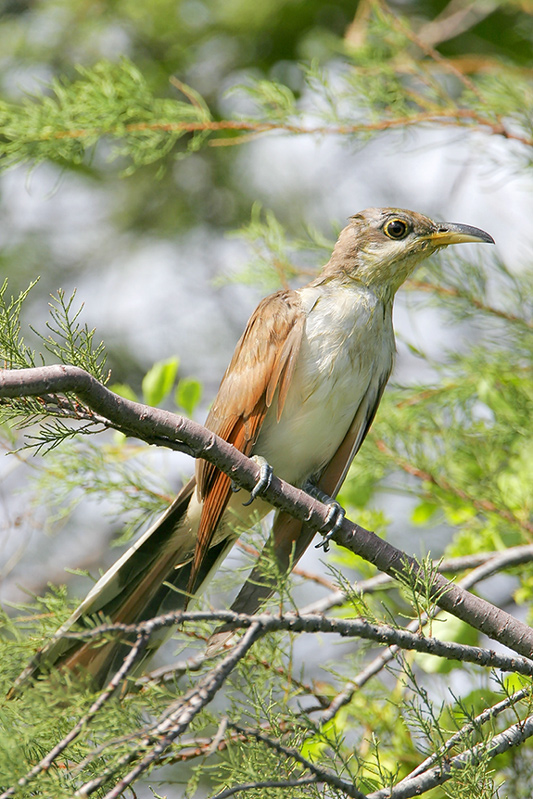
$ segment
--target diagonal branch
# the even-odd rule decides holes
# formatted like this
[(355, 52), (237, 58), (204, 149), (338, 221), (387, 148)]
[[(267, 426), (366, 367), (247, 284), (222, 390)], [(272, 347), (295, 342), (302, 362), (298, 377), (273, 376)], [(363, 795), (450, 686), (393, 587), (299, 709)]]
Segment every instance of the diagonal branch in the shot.
[[(435, 560), (432, 563), (433, 568), (441, 573), (455, 573), (486, 566), (490, 568), (490, 573), (476, 579), (483, 579), (506, 568), (525, 564), (533, 561), (533, 543), (509, 548), (503, 551), (489, 551), (450, 558)], [(343, 605), (349, 598), (347, 591), (342, 589), (335, 590), (299, 610), (302, 615), (310, 613), (323, 613), (337, 606)], [(350, 592), (360, 594), (373, 593), (390, 587), (396, 582), (386, 574), (378, 574), (367, 579), (354, 582), (350, 588)], [(470, 588), (462, 583), (462, 587)]]
[(533, 735), (533, 715), (513, 725), (491, 739), (488, 743), (484, 742), (476, 745), (470, 749), (440, 763), (431, 769), (415, 777), (403, 780), (392, 789), (388, 788), (379, 790), (367, 795), (365, 799), (407, 799), (418, 796), (444, 783), (453, 777), (456, 772), (477, 763), (508, 751), (512, 748), (518, 746)]
[[(74, 394), (92, 410), (109, 420), (110, 424), (140, 439), (169, 447), (185, 445), (192, 455), (208, 460), (227, 474), (238, 484), (250, 491), (259, 479), (260, 468), (230, 444), (195, 422), (165, 411), (130, 401), (115, 394), (82, 369), (72, 366), (57, 365), (30, 369), (0, 371), (0, 397), (7, 398), (68, 393)], [(527, 658), (533, 654), (533, 629), (502, 610), (456, 586), (438, 574), (433, 574), (430, 590), (431, 597), (439, 607)], [(414, 579), (417, 588), (425, 592), (429, 589), (424, 571), (415, 560), (369, 531), (345, 519), (334, 535), (335, 542), (374, 564), (377, 568), (395, 578)], [(327, 531), (329, 508), (300, 490), (274, 476), (262, 495), (274, 507), (286, 511), (317, 531)]]
[(278, 753), (286, 757), (294, 760), (317, 777), (320, 781), (325, 783), (338, 790), (340, 790), (353, 799), (366, 799), (365, 794), (361, 793), (352, 783), (342, 779), (336, 775), (304, 757), (298, 750), (284, 745), (277, 740), (268, 736), (260, 730), (247, 730), (239, 725), (232, 723), (230, 726), (236, 731), (243, 735), (252, 738), (264, 744)]
[(401, 782), (406, 782), (426, 772), (437, 763), (441, 762), (446, 755), (466, 738), (489, 721), (495, 719), (502, 713), (525, 699), (531, 700), (532, 687), (530, 685), (521, 689), (510, 696), (492, 706), (487, 708), (468, 722), (460, 729), (450, 737), (440, 749), (421, 763), (408, 775)]
[(431, 484), (473, 505), (479, 511), (483, 513), (493, 513), (508, 522), (519, 526), (529, 538), (533, 538), (533, 522), (519, 517), (509, 509), (499, 507), (491, 501), (486, 499), (479, 499), (453, 484), (443, 477), (435, 475), (425, 470), (420, 469), (405, 458), (395, 454), (383, 440), (377, 440), (376, 445), (378, 449), (393, 460), (396, 465), (404, 471), (420, 480)]
[(450, 286), (444, 286), (426, 281), (414, 279), (409, 279), (403, 286), (408, 289), (437, 294), (442, 297), (461, 298), (467, 300), (470, 305), (487, 314), (524, 327), (529, 331), (533, 329), (533, 320), (531, 320), (489, 304), (485, 299), (481, 299), (472, 295), (472, 293), (458, 287)]
[[(400, 647), (396, 644), (392, 644), (370, 661), (357, 676), (345, 684), (344, 688), (339, 692), (320, 716), (320, 721), (323, 725), (334, 718), (341, 708), (350, 702), (355, 692), (360, 690), (367, 682), (384, 668), (394, 659)], [(469, 589), (479, 582), (491, 576), (507, 566), (530, 562), (533, 557), (533, 545), (527, 545), (513, 548), (508, 551), (493, 553), (493, 557), (488, 557), (460, 581), (459, 586), (465, 589)], [(419, 619), (415, 619), (404, 628), (413, 634), (419, 632), (422, 625), (432, 618), (438, 617), (438, 612), (436, 611)]]

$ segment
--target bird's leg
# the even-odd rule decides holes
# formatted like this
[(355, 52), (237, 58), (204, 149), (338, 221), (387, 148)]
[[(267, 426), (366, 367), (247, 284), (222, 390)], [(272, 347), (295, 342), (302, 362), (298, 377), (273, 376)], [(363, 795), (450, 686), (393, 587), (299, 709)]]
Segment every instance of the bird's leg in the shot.
[(243, 503), (243, 506), (249, 506), (264, 490), (268, 488), (271, 482), (273, 474), (272, 468), (262, 456), (258, 455), (254, 455), (251, 459), (260, 467), (260, 473), (257, 481), (250, 494), (249, 500)]
[(325, 553), (329, 551), (329, 542), (333, 536), (341, 526), (346, 514), (341, 504), (319, 488), (310, 481), (307, 481), (303, 487), (304, 491), (314, 498), (328, 506), (328, 514), (326, 519), (325, 528), (331, 526), (327, 533), (323, 535), (322, 541), (317, 544), (315, 548), (323, 548)]

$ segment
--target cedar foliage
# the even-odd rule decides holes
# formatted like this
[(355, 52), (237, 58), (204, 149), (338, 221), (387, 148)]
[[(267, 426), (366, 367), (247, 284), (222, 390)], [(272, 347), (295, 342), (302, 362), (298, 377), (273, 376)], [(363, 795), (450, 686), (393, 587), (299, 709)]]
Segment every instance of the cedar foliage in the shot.
[[(383, 2), (361, 2), (352, 21), (352, 3), (335, 3), (338, 14), (312, 29), (316, 6), (311, 2), (297, 14), (291, 4), (267, 4), (270, 16), (251, 4), (229, 3), (217, 23), (213, 9), (195, 30), (167, 21), (186, 5), (162, 2), (136, 10), (124, 1), (114, 9), (78, 9), (82, 31), (96, 38), (111, 22), (131, 25), (130, 56), (115, 60), (97, 59), (72, 23), (75, 4), (56, 1), (43, 4), (71, 34), (82, 66), (74, 66), (66, 50), (41, 43), (28, 59), (51, 61), (54, 77), (22, 98), (6, 89), (0, 103), (0, 154), (3, 166), (51, 164), (94, 180), (133, 181), (128, 213), (133, 223), (142, 218), (141, 205), (158, 178), (158, 196), (148, 212), (168, 228), (171, 216), (185, 227), (202, 218), (205, 189), (187, 203), (182, 197), (162, 208), (170, 173), (184, 159), (200, 154), (211, 166), (216, 184), (231, 185), (232, 153), (259, 135), (338, 137), (356, 149), (388, 132), (451, 127), (463, 135), (498, 139), (513, 170), (530, 170), (533, 150), (532, 87), (528, 50), (531, 15), (525, 4), (502, 3), (449, 42), (421, 38), (416, 2), (404, 18)], [(441, 787), (422, 786), (427, 797), (522, 797), (533, 781), (530, 678), (400, 650), (367, 681), (361, 676), (366, 665), (383, 650), (369, 642), (317, 636), (302, 664), (300, 635), (282, 632), (263, 635), (221, 679), (215, 702), (205, 705), (176, 738), (163, 747), (165, 721), (221, 664), (194, 661), (217, 622), (215, 618), (183, 625), (173, 643), (181, 664), (123, 697), (111, 696), (94, 711), (91, 686), (54, 673), (17, 699), (0, 705), (0, 786), (7, 796), (127, 795), (125, 778), (136, 784), (135, 770), (146, 757), (152, 795), (236, 795), (242, 789), (257, 797), (382, 796), (427, 758), (447, 776)], [(517, 272), (495, 260), (466, 263), (454, 252), (440, 256), (417, 272), (407, 289), (453, 325), (464, 325), (473, 343), (433, 364), (424, 352), (415, 353), (431, 367), (432, 380), (420, 385), (393, 386), (388, 390), (371, 433), (352, 469), (340, 497), (351, 518), (386, 535), (390, 520), (376, 502), (385, 490), (402, 492), (412, 497), (414, 524), (454, 531), (445, 558), (511, 553), (533, 535), (533, 380), (532, 270)], [(85, 493), (103, 500), (124, 540), (169, 501), (173, 491), (153, 468), (142, 444), (114, 435), (71, 397), (0, 401), (5, 447), (24, 461), (27, 447), (39, 450), (31, 489), (35, 506), (50, 528), (71, 514)], [(104, 350), (68, 293), (55, 291), (48, 324), (32, 334), (20, 315), (31, 297), (14, 275), (0, 294), (0, 359), (10, 369), (55, 362), (72, 363), (107, 381)], [(477, 646), (491, 646), (463, 622), (440, 614), (424, 627), (435, 606), (408, 585), (371, 585), (362, 593), (350, 585), (353, 578), (372, 580), (373, 568), (338, 549), (329, 558), (329, 594), (341, 588), (345, 595), (326, 612), (338, 618), (360, 616), (401, 628), (414, 618), (420, 634)], [(237, 199), (241, 238), (250, 246), (249, 270), (231, 279), (257, 281), (270, 289), (294, 280), (321, 265), (337, 231), (293, 233), (272, 210), (255, 206), (245, 221), (248, 199), (244, 190)], [(42, 645), (76, 605), (64, 587), (50, 586), (47, 594), (2, 611), (2, 696), (36, 648)], [(260, 66), (231, 91), (243, 110), (225, 116), (217, 87), (203, 93), (166, 77), (186, 73), (194, 54), (201, 59), (201, 40), (217, 34), (250, 46), (237, 67)], [(137, 392), (148, 404), (168, 403), (177, 411), (196, 412), (202, 389), (171, 360), (156, 364)], [(527, 614), (533, 588), (533, 552), (528, 562), (502, 561), (496, 568), (507, 575), (506, 604), (516, 616)], [(39, 11), (31, 5), (4, 18), (4, 31), (27, 37)], [(13, 263), (37, 261), (30, 240), (3, 257)], [(311, 54), (295, 73), (279, 66), (281, 54)], [(296, 607), (292, 581), (281, 581), (280, 593), (287, 608)], [(39, 769), (35, 767), (83, 721), (78, 734)], [(266, 29), (274, 42), (270, 62), (259, 46)], [(212, 211), (211, 223), (224, 226), (223, 213)], [(121, 384), (119, 393), (135, 396), (135, 389)], [(436, 4), (424, 6), (438, 21)], [(314, 579), (301, 574), (295, 584)]]

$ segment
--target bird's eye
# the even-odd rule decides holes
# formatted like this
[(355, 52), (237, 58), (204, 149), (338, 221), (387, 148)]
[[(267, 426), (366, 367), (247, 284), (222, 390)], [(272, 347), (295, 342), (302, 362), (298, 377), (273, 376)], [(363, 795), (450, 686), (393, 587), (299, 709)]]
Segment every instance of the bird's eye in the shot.
[(403, 238), (407, 235), (408, 231), (407, 223), (400, 219), (393, 219), (386, 223), (383, 229), (385, 234), (390, 238), (398, 240)]

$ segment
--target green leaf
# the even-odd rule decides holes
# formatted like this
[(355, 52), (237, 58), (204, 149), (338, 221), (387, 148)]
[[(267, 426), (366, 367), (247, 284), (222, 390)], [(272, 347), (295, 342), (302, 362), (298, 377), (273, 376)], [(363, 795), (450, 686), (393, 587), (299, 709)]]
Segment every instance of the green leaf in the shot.
[(77, 366), (87, 371), (101, 382), (106, 382), (106, 376), (104, 370), (106, 356), (103, 342), (96, 344), (94, 340), (95, 330), (78, 321), (83, 310), (83, 303), (77, 310), (73, 307), (76, 296), (76, 290), (68, 298), (64, 290), (58, 289), (56, 295), (51, 295), (51, 301), (49, 305), (51, 321), (46, 322), (47, 333), (41, 333), (31, 325), (29, 326), (40, 339), (46, 350), (62, 363)]
[(177, 406), (184, 409), (187, 414), (191, 416), (201, 399), (202, 393), (202, 385), (198, 380), (191, 378), (185, 378), (179, 381), (175, 394), (175, 401)]
[(143, 379), (142, 384), (143, 398), (145, 403), (151, 406), (157, 406), (169, 395), (175, 380), (178, 371), (179, 359), (175, 357), (164, 361), (156, 362), (146, 374)]
[(418, 525), (423, 525), (433, 517), (439, 508), (438, 504), (424, 500), (415, 507), (411, 517), (413, 522)]
[(346, 724), (348, 712), (343, 708), (337, 715), (337, 716), (326, 723), (322, 727), (315, 735), (311, 735), (305, 739), (300, 749), (300, 754), (311, 762), (319, 762), (321, 755), (331, 744), (337, 737), (339, 733), (342, 733)]
[[(433, 620), (432, 625), (432, 634), (442, 641), (452, 642), (472, 646), (479, 646), (479, 635), (477, 631), (469, 625), (446, 612), (441, 612), (437, 619)], [(457, 662), (425, 653), (417, 653), (415, 657), (417, 664), (427, 673), (434, 673), (447, 674), (457, 667)]]
[(133, 401), (138, 401), (137, 395), (129, 385), (120, 383), (117, 383), (110, 386), (110, 390), (121, 397)]

